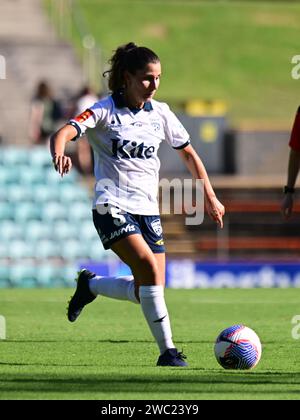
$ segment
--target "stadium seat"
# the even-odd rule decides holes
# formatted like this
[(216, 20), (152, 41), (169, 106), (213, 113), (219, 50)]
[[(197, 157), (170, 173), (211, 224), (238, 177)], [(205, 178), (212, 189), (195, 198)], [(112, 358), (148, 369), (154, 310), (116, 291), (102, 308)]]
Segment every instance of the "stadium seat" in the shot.
[(1, 259), (8, 258), (8, 254), (7, 243), (5, 243), (5, 242), (1, 240), (0, 243), (0, 257)]
[(53, 222), (57, 220), (66, 220), (68, 217), (68, 212), (67, 208), (64, 208), (61, 204), (54, 202), (52, 203), (45, 203), (42, 209), (41, 215), (43, 220), (46, 222)]
[(0, 184), (2, 187), (3, 189), (3, 185), (6, 185), (8, 176), (8, 174), (6, 170), (6, 168), (2, 167), (0, 167)]
[(62, 203), (75, 202), (85, 202), (89, 203), (90, 201), (89, 196), (87, 190), (79, 186), (75, 186), (72, 184), (65, 184), (60, 186), (59, 191), (59, 198)]
[(57, 202), (59, 198), (59, 194), (58, 189), (56, 186), (41, 184), (31, 185), (32, 196), (32, 200), (37, 202), (38, 203)]
[(107, 259), (108, 255), (107, 254), (108, 251), (105, 250), (99, 238), (97, 238), (97, 239), (89, 241), (86, 245), (87, 250), (86, 254), (88, 259), (96, 261), (102, 261), (103, 259)]
[(2, 163), (7, 166), (16, 167), (20, 165), (27, 165), (29, 162), (29, 154), (28, 149), (24, 148), (9, 147), (7, 148), (3, 148), (1, 152), (2, 154)]
[(29, 185), (40, 184), (44, 177), (44, 172), (41, 168), (32, 166), (34, 167), (32, 167), (20, 168), (19, 175), (19, 181), (21, 185)]
[(21, 225), (15, 223), (14, 221), (10, 220), (0, 220), (0, 236), (1, 240), (5, 241), (9, 241), (15, 239), (21, 239), (23, 236), (23, 230)]
[(70, 240), (66, 240), (61, 243), (61, 256), (66, 260), (74, 260), (81, 259), (86, 257), (86, 247), (84, 243), (77, 240), (76, 240), (68, 239)]
[(13, 241), (9, 242), (7, 246), (8, 250), (8, 254), (9, 258), (16, 260), (18, 259), (33, 258), (35, 257), (35, 249), (32, 243), (27, 242), (29, 241), (19, 240), (11, 240)]
[(36, 285), (36, 269), (32, 264), (28, 264), (20, 262), (18, 262), (18, 263), (11, 266), (9, 276), (10, 284), (14, 287), (35, 287)]
[(32, 149), (31, 148), (29, 159), (32, 166), (47, 168), (53, 168), (52, 160), (49, 148), (45, 146), (37, 146)]
[(9, 286), (9, 266), (7, 265), (2, 265), (1, 263), (0, 268), (0, 288), (5, 288)]
[(63, 280), (62, 275), (59, 269), (55, 266), (51, 264), (44, 264), (36, 268), (36, 283), (38, 287), (52, 287), (56, 286), (63, 285)]
[(91, 207), (88, 203), (80, 202), (76, 202), (74, 203), (69, 203), (68, 210), (68, 212), (69, 220), (74, 222), (77, 223), (82, 222), (87, 220), (91, 220), (92, 216), (92, 211)]
[(93, 223), (92, 219), (88, 220), (86, 220), (82, 221), (78, 227), (78, 235), (80, 239), (86, 242), (88, 242), (92, 240), (96, 241), (96, 240), (100, 241), (96, 230)]
[(11, 167), (7, 167), (3, 166), (4, 167), (0, 167), (0, 184), (1, 186), (6, 185), (17, 183), (19, 179), (19, 173), (18, 168)]
[(0, 155), (0, 250), (1, 266), (5, 267), (0, 273), (0, 287), (7, 285), (15, 287), (32, 287), (73, 286), (78, 266), (77, 261), (87, 259), (102, 259), (104, 252), (100, 241), (93, 225), (91, 212), (92, 200), (87, 189), (78, 182), (78, 173), (75, 168), (66, 176), (61, 178), (53, 167), (48, 147), (35, 147), (28, 149), (6, 148), (5, 153)]
[(76, 181), (78, 176), (75, 168), (72, 168), (72, 169), (66, 176), (62, 177), (52, 168), (50, 170), (50, 168), (45, 171), (45, 179), (47, 184), (52, 184), (62, 186), (60, 185), (72, 184)]
[(24, 226), (23, 230), (24, 234), (24, 236), (28, 241), (33, 242), (43, 239), (50, 239), (53, 235), (53, 227), (49, 224), (43, 223), (42, 221), (38, 220), (29, 220)]
[(12, 204), (7, 202), (0, 202), (0, 220), (7, 219), (7, 220), (15, 218), (14, 217), (14, 208)]
[(35, 247), (35, 254), (36, 258), (41, 259), (56, 258), (60, 258), (60, 248), (58, 244), (54, 241), (45, 239), (40, 241), (36, 242)]
[(65, 265), (60, 269), (62, 277), (63, 277), (64, 285), (67, 287), (75, 287), (76, 283), (75, 284), (75, 279), (77, 276), (77, 274), (78, 268), (76, 264), (67, 264), (69, 265)]
[(15, 204), (14, 212), (14, 216), (15, 220), (19, 223), (23, 223), (28, 221), (31, 220), (37, 220), (41, 219), (41, 210), (39, 206), (35, 203), (27, 202), (23, 202), (16, 205)]
[[(1, 182), (0, 185), (0, 203), (5, 202), (7, 202), (9, 200), (8, 195), (8, 191), (9, 187), (6, 185), (1, 185)], [(0, 169), (1, 171), (1, 167)]]
[(61, 220), (54, 222), (54, 223), (52, 228), (54, 237), (55, 238), (60, 241), (63, 241), (67, 239), (78, 239), (77, 234), (78, 236), (78, 226), (75, 224), (68, 221)]
[(12, 203), (19, 203), (19, 202), (32, 200), (32, 190), (30, 187), (23, 185), (15, 184), (13, 184), (7, 187), (7, 200), (11, 202)]

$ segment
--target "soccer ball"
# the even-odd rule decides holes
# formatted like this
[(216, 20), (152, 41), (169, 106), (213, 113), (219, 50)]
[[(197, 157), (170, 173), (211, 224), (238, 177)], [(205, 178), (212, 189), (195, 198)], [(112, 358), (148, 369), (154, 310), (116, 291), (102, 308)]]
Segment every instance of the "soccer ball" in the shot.
[(255, 367), (258, 363), (261, 357), (261, 352), (262, 352), (260, 339), (253, 330), (243, 325), (234, 325), (222, 331), (217, 338), (214, 347), (215, 356), (219, 364), (226, 369), (250, 369)]

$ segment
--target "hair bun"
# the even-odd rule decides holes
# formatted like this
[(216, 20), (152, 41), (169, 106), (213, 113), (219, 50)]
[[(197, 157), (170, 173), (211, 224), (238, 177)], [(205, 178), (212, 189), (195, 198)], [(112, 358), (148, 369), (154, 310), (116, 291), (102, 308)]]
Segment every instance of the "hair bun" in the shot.
[(134, 49), (138, 48), (138, 47), (134, 42), (130, 42), (124, 45), (124, 51), (128, 52)]

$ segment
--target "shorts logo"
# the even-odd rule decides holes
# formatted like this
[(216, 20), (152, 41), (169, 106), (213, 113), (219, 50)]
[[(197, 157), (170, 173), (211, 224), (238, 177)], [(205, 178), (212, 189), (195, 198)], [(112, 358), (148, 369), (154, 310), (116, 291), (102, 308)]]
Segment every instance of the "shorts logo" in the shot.
[(75, 121), (76, 121), (80, 123), (82, 123), (86, 121), (89, 117), (93, 115), (93, 112), (90, 110), (88, 109), (79, 115), (75, 117)]
[(161, 224), (160, 219), (155, 219), (155, 220), (151, 222), (151, 225), (153, 230), (157, 236), (161, 236), (162, 234), (162, 228)]
[(111, 232), (109, 240), (111, 240), (115, 238), (116, 237), (118, 237), (124, 233), (132, 232), (136, 230), (134, 225), (129, 224), (125, 227), (123, 227), (116, 231), (112, 232)]

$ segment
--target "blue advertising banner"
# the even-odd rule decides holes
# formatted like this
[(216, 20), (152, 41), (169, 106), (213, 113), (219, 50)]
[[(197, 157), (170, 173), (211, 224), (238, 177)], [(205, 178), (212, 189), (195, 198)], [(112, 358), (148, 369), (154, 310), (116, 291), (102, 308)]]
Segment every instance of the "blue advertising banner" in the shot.
[[(183, 260), (172, 260), (168, 261), (166, 271), (166, 286), (172, 288), (244, 288), (265, 287), (263, 288), (276, 287), (282, 288), (291, 287), (300, 287), (300, 262), (283, 263), (263, 262), (251, 262), (205, 263), (187, 259)], [(99, 275), (108, 276), (118, 276), (131, 274), (130, 269), (125, 264), (114, 260), (103, 263), (94, 263), (84, 264), (85, 267)]]
[(236, 263), (210, 263), (194, 262), (190, 260), (184, 260), (182, 261), (170, 261), (167, 267), (167, 281), (168, 287), (177, 288), (222, 288), (226, 287), (230, 288), (277, 287), (300, 287), (300, 263), (294, 263), (249, 263), (244, 262)]

